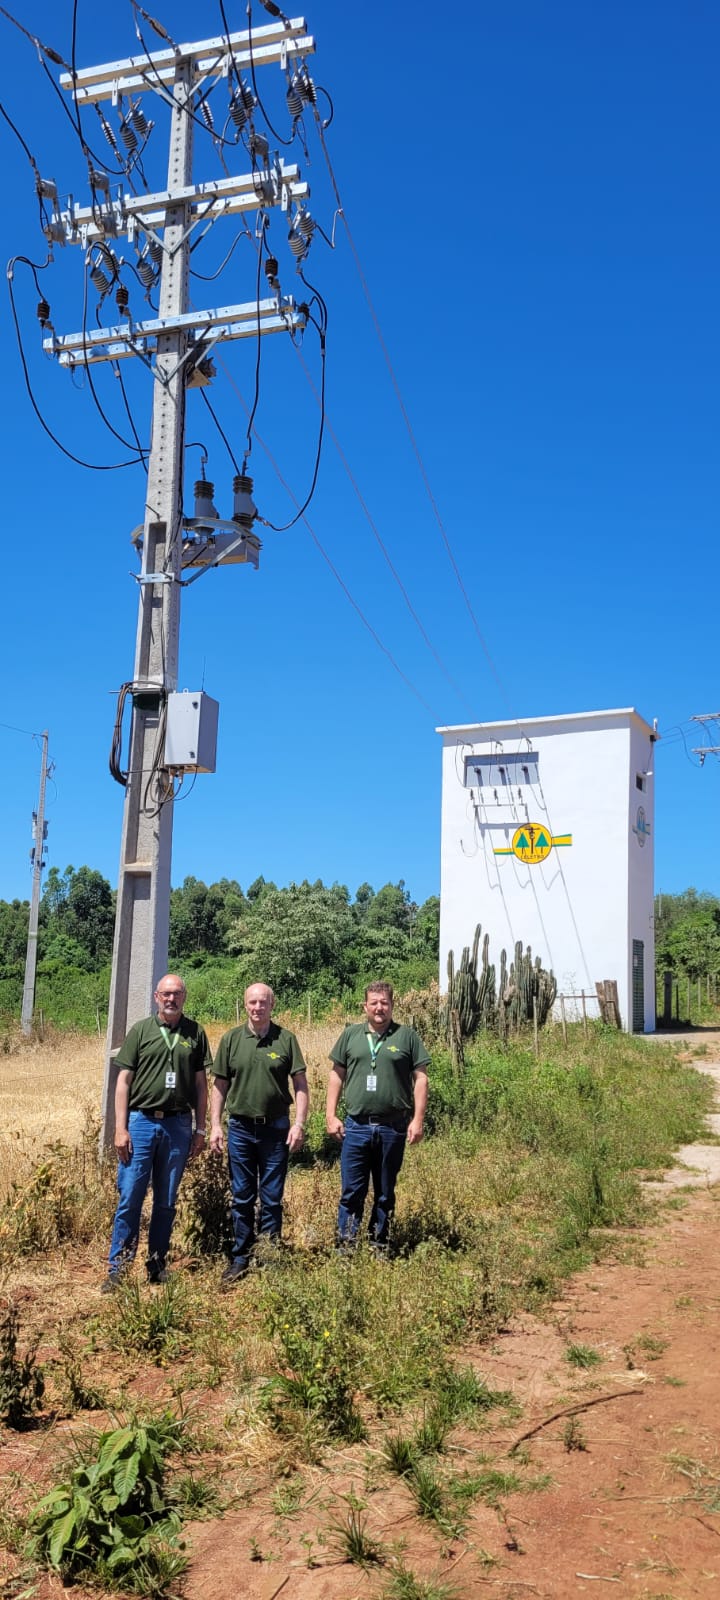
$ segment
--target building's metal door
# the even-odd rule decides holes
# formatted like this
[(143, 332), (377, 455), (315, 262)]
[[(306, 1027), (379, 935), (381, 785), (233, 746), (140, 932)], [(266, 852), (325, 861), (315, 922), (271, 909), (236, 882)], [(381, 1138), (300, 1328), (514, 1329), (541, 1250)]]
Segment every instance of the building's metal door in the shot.
[(644, 942), (634, 939), (632, 945), (632, 1026), (633, 1032), (644, 1033)]

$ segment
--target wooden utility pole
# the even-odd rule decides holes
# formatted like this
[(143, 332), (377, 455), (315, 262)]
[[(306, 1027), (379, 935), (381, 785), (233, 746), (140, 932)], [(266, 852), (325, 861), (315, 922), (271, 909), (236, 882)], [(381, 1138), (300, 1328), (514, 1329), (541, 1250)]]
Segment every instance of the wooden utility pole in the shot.
[(47, 778), (49, 774), (48, 761), (48, 731), (41, 734), (42, 746), (40, 781), (37, 813), (33, 812), (33, 847), (31, 853), (33, 868), (25, 973), (22, 1002), (21, 1023), (23, 1034), (31, 1034), (35, 995), (39, 910), (42, 872), (44, 864), (44, 846), (47, 830), (45, 819), (45, 798)]

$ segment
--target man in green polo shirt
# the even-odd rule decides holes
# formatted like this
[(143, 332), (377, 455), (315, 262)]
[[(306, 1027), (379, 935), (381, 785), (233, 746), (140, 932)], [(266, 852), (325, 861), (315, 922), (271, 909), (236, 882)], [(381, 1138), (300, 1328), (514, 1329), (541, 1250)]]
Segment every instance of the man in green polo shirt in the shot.
[[(347, 1026), (331, 1052), (332, 1065), (327, 1092), (326, 1117), (327, 1132), (341, 1142), (341, 1193), (337, 1226), (338, 1244), (345, 1248), (357, 1239), (371, 1178), (373, 1186), (373, 1203), (369, 1224), (370, 1243), (376, 1248), (386, 1251), (395, 1202), (395, 1189), (406, 1146), (422, 1140), (428, 1088), (427, 1068), (431, 1060), (416, 1030), (393, 1021), (393, 989), (389, 983), (379, 982), (369, 985), (365, 992), (365, 1023)], [(344, 1088), (346, 1107), (345, 1123), (337, 1116), (337, 1108)]]
[(206, 1070), (213, 1062), (206, 1034), (198, 1023), (182, 1014), (187, 991), (180, 977), (169, 974), (160, 979), (154, 997), (158, 1013), (133, 1025), (115, 1059), (119, 1070), (115, 1095), (115, 1147), (118, 1158), (117, 1184), (119, 1196), (111, 1240), (108, 1275), (102, 1286), (103, 1292), (113, 1291), (136, 1255), (143, 1202), (152, 1181), (153, 1197), (148, 1239), (147, 1279), (155, 1284), (167, 1281), (166, 1262), (179, 1186), (188, 1158), (205, 1150), (207, 1089)]
[[(247, 1274), (255, 1238), (255, 1206), (259, 1194), (260, 1208), (259, 1234), (276, 1241), (281, 1237), (282, 1201), (290, 1151), (302, 1148), (308, 1109), (308, 1088), (305, 1064), (296, 1036), (271, 1020), (275, 997), (269, 985), (256, 982), (245, 991), (246, 1024), (230, 1030), (223, 1037), (218, 1048), (211, 1100), (211, 1151), (222, 1152), (224, 1142), (221, 1118), (226, 1108), (228, 1115), (227, 1149), (232, 1193), (233, 1255), (221, 1281), (229, 1287)], [(295, 1120), (290, 1127), (291, 1082), (295, 1100)]]

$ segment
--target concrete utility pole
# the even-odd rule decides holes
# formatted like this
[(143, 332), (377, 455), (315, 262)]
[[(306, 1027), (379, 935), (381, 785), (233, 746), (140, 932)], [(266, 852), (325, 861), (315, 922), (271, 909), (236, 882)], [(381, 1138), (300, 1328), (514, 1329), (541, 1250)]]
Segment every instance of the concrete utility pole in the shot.
[[(45, 346), (66, 366), (84, 368), (91, 362), (154, 355), (154, 393), (134, 670), (128, 768), (122, 834), (102, 1111), (102, 1146), (110, 1147), (114, 1134), (115, 1057), (130, 1024), (151, 1011), (154, 991), (167, 966), (174, 775), (166, 763), (165, 742), (168, 696), (177, 689), (181, 574), (186, 566), (219, 564), (223, 559), (258, 564), (259, 541), (253, 533), (252, 480), (240, 474), (234, 483), (235, 503), (233, 522), (218, 521), (210, 485), (196, 485), (196, 520), (182, 517), (185, 392), (216, 342), (305, 327), (305, 318), (271, 280), (276, 297), (213, 311), (189, 312), (188, 281), (192, 229), (211, 218), (302, 201), (309, 191), (294, 168), (270, 157), (267, 141), (255, 142), (252, 173), (197, 185), (192, 184), (193, 135), (197, 120), (195, 93), (220, 77), (238, 78), (239, 68), (301, 58), (315, 50), (302, 19), (281, 20), (269, 26), (204, 41), (61, 76), (62, 86), (73, 94), (79, 106), (155, 92), (172, 101), (167, 190), (158, 194), (124, 194), (117, 200), (96, 191), (91, 207), (61, 210), (56, 198), (48, 235), (53, 240), (104, 249), (122, 234), (134, 241), (139, 234), (162, 246), (158, 317), (144, 323), (131, 320), (126, 297), (120, 325), (45, 339)], [(186, 530), (203, 523), (201, 539)]]
[(34, 1006), (36, 974), (39, 909), (42, 871), (44, 866), (44, 846), (47, 830), (45, 819), (45, 798), (47, 777), (52, 769), (48, 767), (48, 731), (41, 735), (42, 743), (41, 770), (37, 813), (33, 813), (33, 848), (31, 852), (33, 867), (29, 923), (21, 1018), (22, 1031), (26, 1036), (31, 1034)]

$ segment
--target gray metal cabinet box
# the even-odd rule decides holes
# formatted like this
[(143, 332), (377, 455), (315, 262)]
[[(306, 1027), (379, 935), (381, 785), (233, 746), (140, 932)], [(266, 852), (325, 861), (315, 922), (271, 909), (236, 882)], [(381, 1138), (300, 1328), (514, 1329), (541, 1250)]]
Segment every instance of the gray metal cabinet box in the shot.
[(191, 772), (214, 773), (216, 768), (216, 752), (219, 703), (203, 692), (185, 691), (168, 693), (164, 763), (166, 767)]

